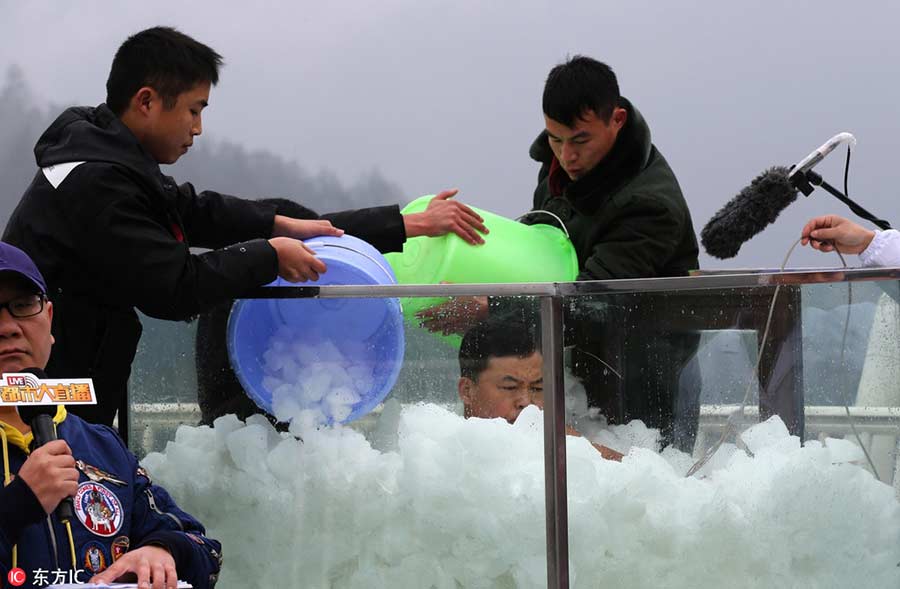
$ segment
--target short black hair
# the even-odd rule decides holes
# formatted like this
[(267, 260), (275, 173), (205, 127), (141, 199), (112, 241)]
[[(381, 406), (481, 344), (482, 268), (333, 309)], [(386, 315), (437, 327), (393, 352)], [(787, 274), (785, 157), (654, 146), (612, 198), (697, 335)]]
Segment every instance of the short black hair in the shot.
[(162, 96), (164, 108), (173, 108), (179, 95), (204, 82), (217, 84), (223, 58), (216, 51), (171, 27), (158, 26), (141, 31), (131, 36), (119, 47), (113, 60), (106, 86), (107, 90), (106, 104), (116, 115), (121, 116), (127, 109), (130, 100), (141, 87), (148, 86), (153, 88)]
[(487, 320), (480, 322), (466, 332), (463, 338), (459, 352), (460, 375), (475, 381), (486, 368), (491, 357), (513, 357), (525, 358), (538, 351), (538, 328), (535, 324), (526, 322), (519, 314), (499, 314), (490, 316)]
[(619, 106), (620, 96), (616, 75), (608, 65), (586, 56), (577, 55), (554, 67), (548, 75), (543, 92), (543, 111), (546, 116), (568, 127), (574, 126), (575, 121), (589, 111), (593, 111), (603, 121), (608, 122), (614, 109)]

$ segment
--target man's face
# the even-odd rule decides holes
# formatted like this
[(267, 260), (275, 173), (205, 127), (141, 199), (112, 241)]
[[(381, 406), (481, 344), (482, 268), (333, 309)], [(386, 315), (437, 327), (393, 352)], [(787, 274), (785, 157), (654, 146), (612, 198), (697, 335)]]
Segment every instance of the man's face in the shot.
[(458, 386), (460, 397), (464, 404), (466, 417), (494, 418), (502, 417), (512, 424), (524, 408), (533, 404), (543, 409), (542, 355), (537, 351), (529, 356), (522, 358), (516, 356), (500, 357), (490, 357), (486, 369), (480, 373), (475, 381), (465, 377), (460, 378)]
[[(0, 373), (17, 372), (27, 368), (44, 368), (49, 358), (53, 338), (51, 334), (52, 304), (46, 301), (43, 309), (38, 315), (22, 318), (13, 318), (8, 309), (0, 309)], [(5, 303), (34, 294), (34, 288), (29, 289), (18, 280), (0, 276), (0, 303)]]
[(577, 180), (587, 174), (605, 158), (614, 146), (617, 136), (627, 119), (627, 110), (616, 107), (607, 122), (589, 110), (576, 120), (573, 127), (569, 127), (545, 115), (545, 124), (550, 147), (563, 169), (572, 180)]
[(193, 143), (193, 138), (202, 133), (201, 113), (208, 103), (211, 86), (209, 82), (203, 82), (178, 96), (176, 103), (171, 109), (165, 109), (162, 99), (158, 94), (155, 101), (151, 100), (148, 124), (143, 138), (142, 143), (159, 164), (172, 164), (185, 154)]

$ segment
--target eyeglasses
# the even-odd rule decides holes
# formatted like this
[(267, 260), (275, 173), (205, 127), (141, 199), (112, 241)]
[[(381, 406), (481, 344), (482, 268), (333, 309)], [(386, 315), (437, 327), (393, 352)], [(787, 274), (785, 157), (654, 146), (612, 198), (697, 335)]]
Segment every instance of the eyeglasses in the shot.
[(33, 294), (16, 298), (4, 303), (0, 303), (0, 312), (4, 308), (8, 310), (11, 316), (15, 318), (25, 318), (37, 315), (42, 312), (46, 298), (44, 294)]

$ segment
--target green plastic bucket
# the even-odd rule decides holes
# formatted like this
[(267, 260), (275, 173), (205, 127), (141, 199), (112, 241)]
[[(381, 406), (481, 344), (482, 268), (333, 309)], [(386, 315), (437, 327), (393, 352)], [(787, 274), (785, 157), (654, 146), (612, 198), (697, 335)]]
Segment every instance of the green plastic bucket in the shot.
[[(400, 284), (479, 283), (550, 282), (566, 282), (575, 280), (578, 273), (578, 262), (575, 250), (567, 235), (557, 227), (545, 224), (525, 225), (520, 222), (471, 206), (483, 219), (489, 233), (483, 236), (485, 241), (483, 245), (472, 246), (453, 233), (438, 237), (417, 237), (406, 240), (402, 252), (385, 254)], [(444, 298), (403, 299), (403, 311), (407, 322), (418, 323), (415, 313), (447, 300)], [(414, 200), (402, 210), (403, 215), (425, 211), (434, 195), (427, 195)], [(457, 346), (462, 339), (458, 336), (447, 336), (446, 340)]]

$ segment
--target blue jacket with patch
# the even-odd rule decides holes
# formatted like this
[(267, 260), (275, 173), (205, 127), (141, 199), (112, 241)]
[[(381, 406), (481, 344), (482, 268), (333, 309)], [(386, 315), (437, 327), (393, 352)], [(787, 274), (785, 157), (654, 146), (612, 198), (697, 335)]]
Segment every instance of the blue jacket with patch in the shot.
[[(0, 489), (0, 577), (4, 587), (8, 587), (8, 572), (13, 566), (23, 569), (28, 577), (25, 586), (41, 586), (54, 582), (54, 571), (82, 569), (79, 580), (85, 582), (98, 571), (109, 566), (125, 551), (148, 545), (160, 545), (171, 551), (179, 578), (198, 588), (214, 587), (221, 564), (221, 544), (205, 536), (205, 529), (195, 518), (180, 509), (165, 489), (153, 483), (115, 431), (109, 427), (87, 423), (60, 407), (55, 418), (58, 437), (67, 442), (79, 467), (79, 488), (75, 500), (76, 517), (71, 522), (76, 561), (72, 562), (70, 543), (65, 527), (53, 514), (47, 516), (31, 489), (18, 477)], [(4, 473), (15, 475), (27, 458), (31, 437), (0, 421), (4, 454), (8, 453), (8, 462), (4, 460)], [(13, 562), (13, 546), (17, 546), (16, 563)], [(47, 575), (42, 578), (36, 572), (40, 570)]]

